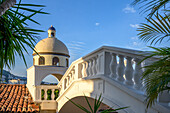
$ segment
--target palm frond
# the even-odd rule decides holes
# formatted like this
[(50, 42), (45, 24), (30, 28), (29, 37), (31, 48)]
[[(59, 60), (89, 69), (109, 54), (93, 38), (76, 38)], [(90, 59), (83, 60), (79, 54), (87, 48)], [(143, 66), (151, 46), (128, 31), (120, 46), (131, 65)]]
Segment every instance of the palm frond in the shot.
[(164, 48), (160, 48), (151, 47), (151, 48), (157, 51), (152, 52), (152, 54), (146, 58), (145, 59), (151, 58), (151, 57), (155, 56), (159, 56), (160, 58), (159, 60), (154, 62), (151, 64), (144, 67), (146, 69), (143, 74), (142, 77), (143, 81), (144, 79), (145, 86), (147, 97), (146, 102), (147, 100), (147, 107), (150, 107), (155, 103), (158, 96), (158, 95), (164, 91), (168, 91), (170, 90), (168, 85), (170, 82), (170, 48), (168, 47)]
[[(27, 28), (29, 27), (27, 23), (29, 21), (30, 21), (36, 24), (40, 24), (38, 22), (31, 18), (35, 15), (38, 14), (49, 14), (45, 12), (43, 12), (41, 7), (44, 7), (44, 5), (28, 4), (21, 4), (21, 0), (20, 0), (18, 4), (16, 4), (12, 7), (7, 9), (3, 15), (1, 16), (0, 17), (0, 45), (1, 43), (0, 52), (0, 61), (1, 77), (2, 75), (2, 71), (4, 67), (8, 67), (10, 70), (15, 64), (15, 56), (18, 55), (24, 62), (27, 67), (27, 64), (25, 58), (24, 52), (28, 53), (26, 46), (30, 48), (34, 51), (35, 51), (34, 48), (37, 37), (38, 36), (40, 32), (45, 32), (42, 30), (31, 28)], [(29, 15), (26, 15), (20, 12), (22, 10), (29, 13)], [(30, 7), (38, 7), (41, 9), (35, 10)], [(0, 5), (1, 5), (5, 2), (3, 1), (5, 0), (0, 0)]]
[(170, 20), (168, 18), (163, 17), (160, 14), (156, 15), (155, 16), (156, 20), (152, 18), (150, 19), (145, 18), (147, 19), (149, 23), (148, 24), (142, 23), (138, 29), (136, 30), (140, 32), (139, 34), (138, 32), (139, 39), (144, 40), (142, 41), (147, 42), (151, 41), (150, 44), (152, 45), (153, 43), (156, 44), (159, 42), (160, 44), (165, 38), (169, 40), (170, 38), (170, 24), (169, 26)]
[(166, 7), (167, 6), (168, 6), (167, 8), (169, 8), (169, 6), (168, 5), (169, 5), (170, 1), (170, 0), (134, 0), (132, 3), (132, 5), (142, 5), (140, 6), (141, 12), (142, 13), (150, 12), (149, 13), (147, 16), (150, 18), (156, 13), (160, 10), (162, 9), (166, 9)]

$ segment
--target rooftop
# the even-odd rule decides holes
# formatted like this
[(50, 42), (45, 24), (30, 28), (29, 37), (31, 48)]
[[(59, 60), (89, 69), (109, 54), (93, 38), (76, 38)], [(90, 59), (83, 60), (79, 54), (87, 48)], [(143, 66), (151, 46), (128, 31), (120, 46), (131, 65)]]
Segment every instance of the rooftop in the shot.
[(6, 84), (0, 84), (0, 112), (39, 112), (39, 106), (34, 103), (32, 99), (31, 95), (26, 87), (25, 83), (24, 85), (14, 84), (16, 85)]

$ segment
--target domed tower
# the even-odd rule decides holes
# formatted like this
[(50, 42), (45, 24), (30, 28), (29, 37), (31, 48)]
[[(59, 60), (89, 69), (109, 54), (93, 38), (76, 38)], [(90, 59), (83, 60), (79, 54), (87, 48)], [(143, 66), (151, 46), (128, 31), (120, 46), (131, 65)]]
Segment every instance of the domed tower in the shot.
[[(33, 94), (35, 93), (34, 91), (36, 86), (41, 85), (42, 80), (46, 77), (46, 76), (51, 75), (55, 76), (58, 80), (59, 81), (62, 77), (67, 69), (69, 64), (69, 52), (65, 44), (58, 39), (56, 37), (56, 31), (54, 27), (52, 25), (48, 30), (48, 38), (42, 39), (44, 40), (39, 41), (35, 47), (35, 51), (33, 53), (33, 66), (28, 69), (27, 72), (27, 87), (28, 87), (30, 92)], [(34, 96), (33, 98), (35, 98)]]
[(55, 37), (56, 35), (56, 31), (54, 27), (52, 25), (48, 30), (48, 38), (46, 38), (37, 43), (37, 46), (36, 44), (35, 49), (37, 53), (33, 52), (33, 65), (46, 66), (53, 66), (68, 67), (69, 62), (68, 58), (69, 60), (69, 56), (70, 58), (68, 50), (64, 43), (59, 40)]

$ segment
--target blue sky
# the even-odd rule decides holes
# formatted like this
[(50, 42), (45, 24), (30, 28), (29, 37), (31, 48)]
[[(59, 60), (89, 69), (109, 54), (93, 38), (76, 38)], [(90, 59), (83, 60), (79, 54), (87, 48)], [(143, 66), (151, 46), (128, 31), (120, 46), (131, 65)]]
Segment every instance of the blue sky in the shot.
[[(46, 5), (43, 11), (50, 13), (49, 15), (37, 15), (33, 18), (42, 24), (40, 26), (32, 23), (29, 23), (30, 27), (41, 29), (47, 31), (51, 24), (56, 28), (57, 32), (57, 38), (65, 43), (69, 50), (71, 56), (70, 61), (71, 62), (79, 58), (100, 47), (104, 45), (119, 47), (135, 49), (140, 50), (147, 50), (146, 44), (141, 42), (137, 38), (137, 33), (136, 29), (140, 23), (145, 21), (144, 19), (144, 15), (139, 14), (138, 7), (133, 7), (129, 5), (134, 0), (22, 0), (26, 3), (32, 3)], [(26, 68), (24, 65), (23, 61), (20, 60), (19, 57), (16, 57), (16, 65), (13, 70), (11, 70), (12, 73), (23, 76), (26, 76)], [(32, 67), (32, 50), (28, 49), (30, 54), (25, 54), (26, 59), (27, 61), (28, 67)], [(47, 38), (47, 32), (41, 33), (40, 37), (37, 41), (42, 39)]]

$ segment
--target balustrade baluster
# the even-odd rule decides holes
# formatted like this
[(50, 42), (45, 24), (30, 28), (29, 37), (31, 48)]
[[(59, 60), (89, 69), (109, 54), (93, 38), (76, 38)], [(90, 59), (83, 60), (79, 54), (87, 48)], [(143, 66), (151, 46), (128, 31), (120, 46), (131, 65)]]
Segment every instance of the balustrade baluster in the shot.
[(85, 67), (86, 65), (85, 70), (85, 75), (86, 77), (89, 76), (88, 71), (89, 63), (87, 62), (85, 62)]
[(140, 90), (142, 87), (141, 74), (142, 76), (141, 62), (139, 65), (140, 59), (136, 58), (134, 59), (135, 63), (135, 70), (133, 74), (134, 81), (135, 83), (134, 88)]
[(131, 64), (132, 60), (132, 58), (128, 56), (126, 57), (127, 61), (125, 72), (125, 79), (126, 77), (125, 84), (128, 85), (133, 85), (134, 84), (132, 80), (133, 74), (132, 62)]
[(39, 95), (41, 96), (39, 96), (41, 101), (42, 99), (42, 89), (40, 88), (39, 87), (40, 93)]
[(87, 76), (91, 75), (88, 73), (90, 73), (89, 71), (90, 65), (90, 61), (87, 61), (86, 65), (87, 63), (86, 68), (86, 72)]
[(71, 70), (72, 75), (72, 79), (71, 77), (72, 81), (74, 80), (75, 73), (74, 69), (72, 72)]
[(88, 69), (89, 76), (93, 75), (92, 74), (92, 69), (91, 71), (92, 67), (92, 62), (93, 61), (89, 60), (89, 64)]
[(47, 100), (48, 95), (47, 94), (47, 89), (44, 89), (44, 100)]
[(68, 79), (68, 85), (70, 85), (70, 80), (71, 74), (69, 74)]
[(82, 68), (81, 75), (82, 73), (82, 78), (86, 76), (85, 73), (85, 63), (82, 63)]
[(66, 79), (67, 81), (66, 86), (67, 88), (69, 84), (68, 77), (67, 75)]
[(93, 63), (92, 68), (92, 76), (95, 76), (96, 74), (96, 59), (94, 57), (92, 60)]
[(96, 76), (98, 74), (99, 70), (99, 58), (97, 54), (96, 61), (96, 67), (95, 65), (96, 69)]
[(54, 100), (55, 98), (55, 94), (54, 93), (55, 89), (52, 89), (51, 100)]
[(123, 82), (124, 80), (123, 76), (124, 74), (124, 67), (125, 69), (124, 62), (124, 56), (120, 55), (118, 56), (119, 58), (119, 64), (117, 68), (117, 71), (118, 75), (117, 80)]
[(64, 90), (67, 88), (67, 79), (65, 77), (64, 87), (65, 85)]
[(111, 74), (110, 72), (110, 77), (115, 79), (116, 78), (117, 78), (116, 70), (117, 66), (117, 62), (116, 55), (117, 54), (111, 53), (111, 57), (112, 57), (110, 64), (110, 70)]

